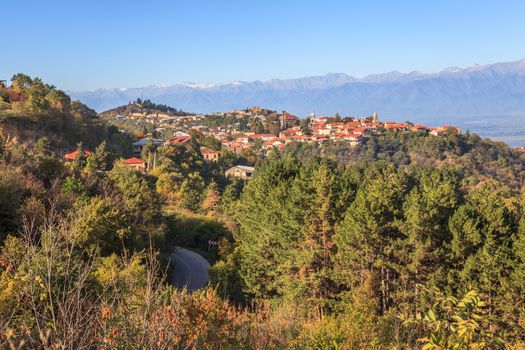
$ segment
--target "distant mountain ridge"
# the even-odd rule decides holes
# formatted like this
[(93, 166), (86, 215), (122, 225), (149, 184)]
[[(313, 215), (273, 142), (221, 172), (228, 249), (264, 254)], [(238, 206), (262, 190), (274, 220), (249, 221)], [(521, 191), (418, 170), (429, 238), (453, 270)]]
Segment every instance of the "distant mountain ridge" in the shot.
[(423, 73), (419, 72), (401, 73), (396, 71), (357, 78), (343, 73), (332, 73), (322, 76), (316, 76), (293, 79), (244, 82), (240, 81), (221, 84), (210, 84), (188, 83), (160, 87), (154, 86), (140, 88), (118, 89), (103, 89), (81, 92), (70, 92), (72, 97), (81, 101), (98, 111), (106, 110), (129, 102), (141, 96), (150, 100), (187, 111), (199, 113), (208, 113), (248, 107), (254, 105), (277, 110), (285, 110), (300, 116), (305, 116), (313, 111), (319, 114), (331, 114), (354, 115), (369, 114), (375, 111), (389, 118), (416, 118), (421, 116), (432, 117), (455, 117), (463, 115), (482, 115), (525, 114), (525, 59), (519, 61), (484, 65), (474, 65), (466, 68), (450, 67), (435, 73)]

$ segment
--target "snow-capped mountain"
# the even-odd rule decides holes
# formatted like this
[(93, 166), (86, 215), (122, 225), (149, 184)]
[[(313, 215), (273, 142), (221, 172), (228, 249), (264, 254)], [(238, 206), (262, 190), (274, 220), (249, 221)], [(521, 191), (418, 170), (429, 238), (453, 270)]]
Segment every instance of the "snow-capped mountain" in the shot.
[(466, 68), (450, 67), (436, 73), (426, 73), (414, 72), (408, 73), (392, 72), (357, 78), (341, 73), (294, 79), (245, 82), (237, 82), (218, 84), (186, 83), (160, 87), (153, 86), (141, 88), (115, 89), (101, 89), (83, 92), (70, 92), (73, 98), (80, 100), (96, 110), (101, 111), (124, 104), (141, 96), (155, 102), (169, 105), (187, 111), (204, 113), (242, 108), (254, 105), (279, 110), (284, 110), (303, 116), (313, 111), (319, 114), (368, 114), (374, 111), (390, 118), (426, 116), (456, 117), (463, 115), (491, 115), (521, 113), (525, 115), (525, 59), (519, 61), (486, 65), (474, 65)]

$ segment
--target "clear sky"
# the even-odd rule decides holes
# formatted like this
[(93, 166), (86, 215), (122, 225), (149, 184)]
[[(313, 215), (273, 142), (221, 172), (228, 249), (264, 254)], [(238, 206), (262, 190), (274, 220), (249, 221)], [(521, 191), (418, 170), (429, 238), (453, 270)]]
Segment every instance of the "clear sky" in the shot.
[(358, 76), (395, 70), (405, 72), (416, 70), (431, 72), (450, 66), (467, 66), (474, 63), (484, 64), (525, 58), (525, 0), (221, 0), (32, 0), (0, 0), (0, 18), (3, 29), (0, 38), (0, 79), (8, 79), (17, 72), (35, 75), (66, 90), (78, 90), (115, 87), (136, 87), (152, 85), (166, 85), (181, 82), (226, 82), (236, 80), (264, 80), (272, 78), (289, 78), (340, 72)]

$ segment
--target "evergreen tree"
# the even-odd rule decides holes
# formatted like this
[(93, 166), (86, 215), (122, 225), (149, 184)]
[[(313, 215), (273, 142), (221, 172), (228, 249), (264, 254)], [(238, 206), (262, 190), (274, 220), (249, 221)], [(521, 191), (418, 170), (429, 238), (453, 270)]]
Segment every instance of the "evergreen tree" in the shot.
[(85, 166), (86, 164), (86, 159), (84, 147), (82, 142), (81, 142), (77, 144), (77, 148), (78, 154), (74, 160), (73, 163), (73, 170), (78, 172), (82, 170)]
[(107, 149), (107, 144), (104, 140), (95, 150), (95, 152), (91, 153), (87, 158), (86, 164), (86, 168), (92, 171), (107, 171), (109, 164), (109, 153)]
[(393, 167), (379, 163), (370, 166), (365, 175), (364, 183), (358, 190), (355, 201), (350, 205), (343, 220), (336, 229), (335, 240), (337, 245), (336, 266), (335, 273), (339, 276), (339, 280), (350, 289), (363, 283), (366, 275), (371, 271), (378, 274), (381, 284), (381, 300), (382, 312), (386, 311), (389, 301), (392, 284), (396, 274), (395, 245), (401, 234), (395, 224), (401, 218), (402, 210), (402, 201), (406, 193), (408, 184), (405, 174), (396, 171)]

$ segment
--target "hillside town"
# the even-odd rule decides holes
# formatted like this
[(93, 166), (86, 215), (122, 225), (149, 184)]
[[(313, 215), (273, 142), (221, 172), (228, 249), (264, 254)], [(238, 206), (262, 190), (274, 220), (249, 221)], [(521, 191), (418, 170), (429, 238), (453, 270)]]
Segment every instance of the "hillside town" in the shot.
[[(141, 132), (131, 135), (137, 139), (133, 142), (134, 157), (124, 161), (132, 167), (146, 171), (148, 162), (139, 158), (143, 148), (149, 143), (159, 146), (170, 144), (186, 144), (190, 142), (194, 132), (219, 141), (214, 149), (202, 147), (200, 151), (204, 161), (218, 162), (222, 149), (238, 154), (249, 150), (262, 155), (273, 149), (283, 149), (288, 144), (296, 142), (301, 143), (316, 143), (320, 145), (332, 142), (343, 142), (352, 147), (365, 143), (367, 139), (390, 131), (401, 133), (413, 132), (427, 134), (438, 137), (450, 132), (461, 133), (460, 128), (448, 125), (435, 127), (423, 125), (415, 125), (409, 122), (380, 121), (377, 113), (364, 117), (317, 116), (313, 113), (304, 119), (284, 111), (280, 113), (255, 106), (246, 109), (208, 115), (183, 113), (183, 115), (174, 115), (150, 108), (146, 109), (139, 102), (134, 102), (125, 107), (102, 113), (107, 118), (117, 126), (127, 125), (128, 129), (120, 130), (129, 133), (129, 125), (145, 125), (149, 127), (150, 132)], [(249, 179), (254, 168), (244, 166), (226, 172), (226, 176), (238, 176)], [(155, 106), (148, 101), (149, 105)]]

